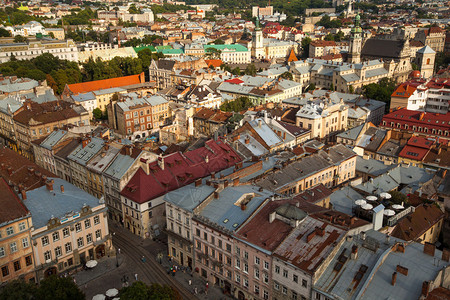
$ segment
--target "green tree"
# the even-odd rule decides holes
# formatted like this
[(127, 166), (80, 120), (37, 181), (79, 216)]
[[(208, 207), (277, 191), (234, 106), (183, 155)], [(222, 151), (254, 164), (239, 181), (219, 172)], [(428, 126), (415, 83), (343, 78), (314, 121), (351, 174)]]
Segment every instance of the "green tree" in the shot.
[(119, 295), (120, 299), (127, 300), (144, 300), (148, 299), (163, 300), (176, 300), (181, 299), (180, 295), (172, 288), (170, 286), (157, 284), (153, 284), (149, 286), (144, 283), (140, 281), (136, 281), (131, 286), (121, 289)]
[(283, 73), (278, 77), (285, 79), (292, 80), (293, 80), (293, 76), (292, 73), (291, 73), (287, 71)]
[(13, 41), (15, 42), (13, 43), (24, 43), (28, 42), (28, 39), (25, 37), (20, 35), (16, 35), (18, 36), (15, 36)]
[(217, 39), (213, 41), (212, 44), (218, 45), (222, 45), (226, 43), (221, 39)]
[(240, 76), (241, 74), (240, 68), (238, 67), (237, 67), (233, 69), (232, 72), (233, 75)]
[(93, 117), (98, 120), (102, 119), (102, 112), (100, 108), (95, 108), (93, 111)]
[(302, 58), (307, 58), (309, 54), (309, 49), (311, 41), (312, 41), (311, 38), (307, 37), (306, 37), (301, 40), (302, 51)]
[(59, 69), (60, 65), (60, 59), (56, 57), (49, 53), (45, 53), (33, 59), (32, 60), (32, 61), (37, 68), (44, 72), (48, 74), (54, 70), (55, 70)]
[(151, 63), (153, 54), (151, 50), (147, 48), (138, 52), (138, 56), (141, 61), (143, 69), (147, 69)]
[(350, 85), (349, 88), (349, 93), (352, 94), (355, 92), (354, 89), (353, 85)]
[(53, 77), (49, 74), (47, 74), (46, 77), (47, 85), (51, 88), (52, 88), (55, 93), (57, 93), (58, 87), (57, 83), (56, 82)]
[(244, 72), (245, 75), (255, 76), (257, 72), (256, 67), (253, 63), (248, 65), (247, 66)]
[(36, 294), (37, 290), (37, 286), (34, 284), (26, 282), (22, 280), (15, 280), (6, 284), (0, 291), (0, 300), (12, 300), (29, 299), (33, 299)]
[(314, 83), (310, 83), (306, 90), (305, 91), (305, 92), (309, 91), (312, 91), (316, 89), (316, 87)]
[(402, 193), (398, 191), (390, 191), (389, 193), (391, 194), (392, 198), (390, 200), (392, 203), (397, 204), (408, 203), (408, 198)]
[(232, 101), (228, 101), (224, 103), (220, 106), (220, 109), (224, 111), (235, 112), (239, 112), (248, 109), (248, 108), (253, 106), (253, 104), (249, 98), (247, 97), (240, 97)]
[(11, 33), (5, 29), (4, 28), (0, 28), (0, 37), (11, 37)]
[(71, 277), (60, 277), (53, 275), (41, 281), (40, 285), (36, 293), (36, 298), (42, 300), (56, 300), (54, 299), (63, 300), (84, 300), (86, 295), (80, 290)]
[(368, 98), (378, 100), (386, 103), (386, 109), (388, 109), (389, 108), (390, 98), (396, 87), (396, 83), (393, 79), (389, 78), (383, 78), (378, 82), (380, 83), (372, 83), (368, 85), (363, 86), (363, 95)]
[(210, 59), (216, 59), (220, 58), (221, 52), (221, 51), (215, 48), (211, 47), (207, 48), (206, 47), (205, 52), (206, 56)]

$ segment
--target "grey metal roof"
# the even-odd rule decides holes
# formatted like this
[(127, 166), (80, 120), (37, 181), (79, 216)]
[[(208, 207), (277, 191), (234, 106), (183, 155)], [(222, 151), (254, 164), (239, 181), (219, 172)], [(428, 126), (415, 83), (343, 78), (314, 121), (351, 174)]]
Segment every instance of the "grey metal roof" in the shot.
[(341, 75), (342, 78), (347, 82), (351, 82), (359, 80), (360, 78), (357, 74), (353, 73), (351, 73), (349, 74)]
[[(365, 126), (365, 124), (362, 124), (353, 128), (338, 134), (337, 137), (338, 137), (351, 140), (356, 140), (359, 136), (361, 133), (361, 132)], [(350, 112), (350, 109), (349, 110)]]
[(169, 102), (163, 97), (159, 95), (153, 95), (153, 96), (145, 98), (148, 103), (152, 106), (154, 106), (167, 103)]
[(373, 69), (367, 70), (365, 74), (366, 74), (366, 78), (370, 78), (371, 77), (387, 75), (388, 73), (388, 71), (384, 68), (376, 68), (378, 69)]
[[(221, 191), (218, 199), (214, 199), (201, 211), (200, 215), (221, 226), (231, 231), (237, 230), (247, 219), (268, 197), (272, 196), (272, 193), (266, 190), (260, 191), (257, 186), (247, 185), (228, 187)], [(246, 205), (246, 209), (242, 210), (240, 205), (234, 204), (239, 200), (248, 196), (252, 198)]]
[(363, 199), (364, 197), (356, 191), (350, 186), (347, 186), (333, 192), (330, 196), (330, 202), (334, 210), (339, 211), (345, 213), (349, 215), (353, 215), (353, 209), (355, 201), (359, 199)]
[(78, 146), (69, 156), (68, 154), (68, 159), (76, 162), (84, 166), (85, 166), (90, 159), (97, 153), (101, 150), (100, 149), (104, 146), (104, 140), (96, 137), (92, 137), (90, 142), (83, 148), (81, 142)]
[[(23, 201), (24, 203), (31, 213), (32, 217), (33, 226), (37, 229), (45, 226), (52, 217), (59, 218), (63, 218), (66, 213), (75, 212), (80, 212), (82, 208), (85, 204), (90, 206), (91, 208), (99, 205), (99, 199), (98, 199), (81, 189), (59, 178), (48, 178), (54, 180), (54, 189), (51, 193), (45, 186), (26, 192), (27, 199)], [(62, 193), (60, 187), (62, 184), (64, 187), (64, 193)]]
[(92, 160), (87, 163), (87, 168), (98, 173), (102, 173), (108, 166), (117, 154), (119, 153), (120, 149), (118, 148), (113, 147), (109, 147), (108, 151), (103, 149), (97, 153)]
[(64, 130), (59, 129), (55, 131), (54, 131), (47, 136), (41, 143), (40, 145), (44, 148), (50, 150), (65, 136), (68, 132)]
[(356, 164), (355, 168), (357, 172), (359, 172), (371, 175), (376, 177), (383, 174), (396, 167), (398, 166), (395, 164), (390, 165), (386, 165), (382, 162), (378, 160), (372, 159), (365, 159), (359, 156), (357, 156), (356, 160)]
[(12, 83), (8, 80), (7, 80), (3, 82), (7, 84), (0, 84), (0, 92), (3, 93), (12, 93), (26, 90), (30, 90), (39, 85), (38, 81), (30, 79), (25, 79), (26, 81), (20, 79), (15, 82)]
[[(185, 210), (192, 211), (215, 191), (215, 187), (203, 184), (197, 187), (193, 184), (190, 184), (175, 190), (168, 193), (164, 196), (164, 200), (173, 204)], [(204, 178), (202, 181), (206, 181)]]
[(422, 168), (412, 166), (406, 167), (398, 166), (367, 182), (355, 186), (355, 188), (366, 192), (370, 194), (376, 194), (378, 195), (383, 192), (387, 192), (397, 188), (401, 185), (407, 185), (410, 189), (412, 193), (419, 188), (420, 184), (432, 179), (433, 175), (426, 170)]
[[(123, 176), (125, 174), (135, 161), (136, 159), (135, 159), (128, 155), (124, 155), (119, 153), (115, 158), (113, 161), (104, 172), (104, 174), (108, 175), (116, 179), (116, 180), (120, 180)], [(139, 159), (139, 155), (138, 157), (137, 159)]]
[(259, 118), (248, 122), (249, 124), (264, 141), (269, 147), (273, 147), (283, 142), (281, 138), (272, 130), (262, 118)]
[(85, 93), (74, 95), (71, 96), (74, 101), (79, 102), (89, 101), (96, 100), (96, 98), (93, 92), (87, 92), (89, 93)]

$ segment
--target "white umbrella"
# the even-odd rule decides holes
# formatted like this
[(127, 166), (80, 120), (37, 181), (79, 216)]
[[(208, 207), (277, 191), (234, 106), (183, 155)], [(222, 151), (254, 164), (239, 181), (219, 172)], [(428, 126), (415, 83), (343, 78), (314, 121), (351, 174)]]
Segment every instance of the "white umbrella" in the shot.
[(114, 288), (107, 290), (105, 294), (107, 294), (105, 295), (109, 297), (113, 297), (117, 296), (119, 291), (115, 288)]
[(404, 209), (404, 207), (403, 206), (398, 204), (396, 204), (392, 205), (392, 208), (395, 209)]
[(376, 201), (378, 198), (376, 196), (370, 195), (371, 196), (367, 196), (366, 199), (370, 201)]
[(94, 300), (105, 300), (106, 298), (106, 296), (102, 294), (98, 294), (96, 295), (91, 299)]
[(391, 199), (392, 198), (391, 194), (387, 193), (388, 192), (384, 192), (380, 194), (380, 197), (387, 199)]
[(395, 211), (394, 211), (390, 209), (386, 209), (385, 211), (384, 209), (384, 215), (388, 216), (392, 216), (395, 215)]
[(369, 204), (364, 204), (362, 207), (362, 209), (367, 210), (369, 210), (373, 208), (373, 205)]
[(91, 268), (93, 268), (99, 263), (95, 260), (91, 260), (86, 262), (86, 267)]
[(355, 203), (356, 205), (361, 206), (367, 203), (366, 202), (364, 199), (358, 199), (360, 200), (356, 200)]

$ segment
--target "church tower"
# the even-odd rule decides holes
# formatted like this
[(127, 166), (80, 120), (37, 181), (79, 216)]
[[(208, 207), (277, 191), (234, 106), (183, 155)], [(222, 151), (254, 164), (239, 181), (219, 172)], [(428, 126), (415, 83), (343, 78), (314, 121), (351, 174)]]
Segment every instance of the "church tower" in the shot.
[(360, 63), (360, 58), (362, 47), (362, 29), (360, 26), (360, 18), (359, 14), (355, 16), (354, 26), (351, 30), (350, 45), (349, 49), (348, 62), (353, 63)]
[(259, 59), (265, 58), (265, 53), (263, 43), (263, 33), (260, 27), (259, 19), (257, 16), (256, 20), (256, 24), (254, 32), (252, 34), (252, 42), (251, 55), (256, 58)]
[(416, 53), (416, 60), (418, 64), (420, 69), (421, 77), (427, 79), (433, 76), (434, 72), (434, 66), (436, 53), (432, 48), (428, 46), (424, 46), (423, 48), (419, 49)]

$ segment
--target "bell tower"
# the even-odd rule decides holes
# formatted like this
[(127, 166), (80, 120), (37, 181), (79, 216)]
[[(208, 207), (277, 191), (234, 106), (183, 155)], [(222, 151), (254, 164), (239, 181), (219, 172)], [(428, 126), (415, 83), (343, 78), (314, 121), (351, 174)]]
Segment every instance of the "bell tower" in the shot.
[(252, 42), (251, 55), (256, 58), (259, 59), (265, 58), (265, 53), (263, 43), (263, 34), (260, 25), (259, 21), (259, 17), (257, 15), (256, 19), (256, 23), (254, 32), (252, 34)]
[(355, 16), (354, 25), (354, 26), (351, 30), (351, 34), (349, 51), (348, 62), (353, 63), (360, 63), (361, 59), (360, 58), (362, 47), (362, 29), (360, 26), (360, 18), (359, 14)]

